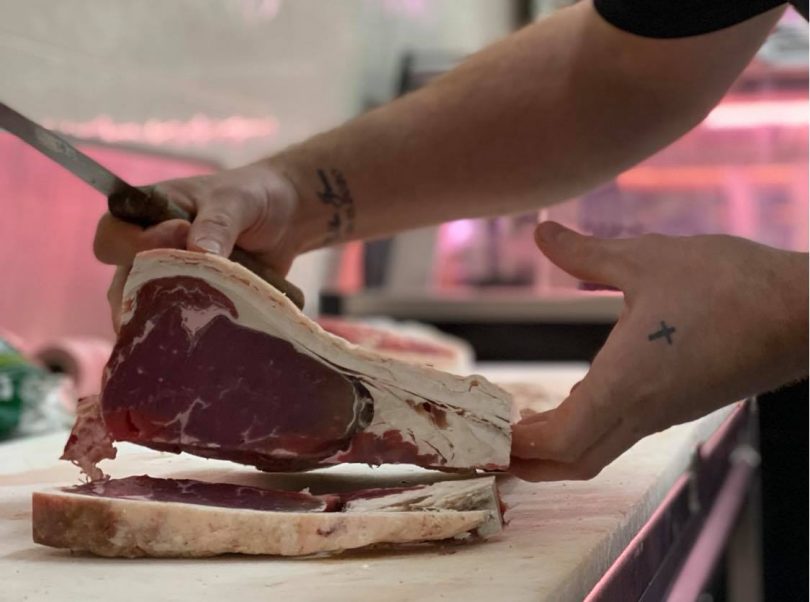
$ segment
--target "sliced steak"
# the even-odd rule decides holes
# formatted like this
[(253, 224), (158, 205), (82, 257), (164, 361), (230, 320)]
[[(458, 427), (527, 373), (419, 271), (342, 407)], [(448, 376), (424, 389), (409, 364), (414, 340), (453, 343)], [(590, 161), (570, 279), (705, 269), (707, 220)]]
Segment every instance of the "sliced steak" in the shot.
[(378, 544), (399, 544), (453, 539), (468, 540), (492, 535), (501, 531), (503, 520), (494, 477), (446, 481), (430, 485), (315, 496), (305, 492), (278, 491), (235, 485), (137, 476), (33, 493), (33, 533), (36, 543), (106, 556), (204, 557), (230, 553), (294, 556), (336, 552)]

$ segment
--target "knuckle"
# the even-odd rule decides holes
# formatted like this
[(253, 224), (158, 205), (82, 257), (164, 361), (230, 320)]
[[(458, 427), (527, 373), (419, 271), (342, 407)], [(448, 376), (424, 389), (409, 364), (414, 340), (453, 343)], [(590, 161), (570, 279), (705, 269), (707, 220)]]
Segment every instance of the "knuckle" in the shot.
[(189, 196), (193, 197), (198, 195), (205, 190), (212, 175), (203, 175), (162, 181), (153, 185), (153, 190), (159, 194), (166, 196), (175, 201), (183, 197)]
[(212, 212), (202, 217), (200, 221), (206, 226), (209, 227), (226, 230), (230, 229), (234, 223), (233, 217), (229, 213), (219, 210), (218, 211)]

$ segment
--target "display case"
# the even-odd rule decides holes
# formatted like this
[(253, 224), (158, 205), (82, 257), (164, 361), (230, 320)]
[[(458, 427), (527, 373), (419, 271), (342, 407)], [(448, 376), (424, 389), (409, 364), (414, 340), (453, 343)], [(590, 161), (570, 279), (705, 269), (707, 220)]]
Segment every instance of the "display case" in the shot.
[[(359, 244), (347, 245), (322, 297), (322, 311), (347, 315), (383, 315), (429, 322), (471, 340), (478, 353), (489, 359), (591, 359), (622, 309), (621, 293), (595, 289), (591, 283), (581, 282), (558, 269), (542, 256), (532, 238), (538, 220), (555, 220), (587, 234), (609, 238), (630, 237), (648, 233), (687, 235), (722, 233), (740, 236), (783, 249), (806, 250), (808, 246), (808, 78), (806, 25), (788, 13), (758, 55), (723, 99), (696, 128), (668, 147), (596, 189), (576, 198), (523, 215), (455, 221), (436, 227), (400, 234), (391, 240), (365, 247)], [(528, 334), (548, 344), (522, 344)]]

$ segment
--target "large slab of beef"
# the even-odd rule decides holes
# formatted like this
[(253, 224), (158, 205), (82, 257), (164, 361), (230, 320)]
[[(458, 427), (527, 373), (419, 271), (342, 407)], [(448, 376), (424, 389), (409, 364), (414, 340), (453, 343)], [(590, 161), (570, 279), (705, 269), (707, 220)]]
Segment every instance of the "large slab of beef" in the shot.
[(428, 485), (321, 495), (197, 481), (141, 476), (101, 481), (33, 494), (33, 532), (36, 543), (106, 556), (204, 557), (230, 553), (294, 556), (336, 552), (378, 544), (397, 544), (455, 539), (464, 540), (487, 537), (502, 529), (502, 512), (493, 477), (446, 481)]
[(237, 264), (212, 255), (162, 249), (138, 255), (125, 288), (121, 331), (107, 368), (101, 397), (84, 399), (63, 457), (80, 465), (93, 479), (103, 476), (94, 465), (102, 458), (114, 457), (113, 441), (127, 441), (164, 451), (188, 453), (253, 465), (265, 470), (286, 471), (347, 462), (375, 464), (406, 463), (444, 470), (477, 469), (496, 470), (508, 467), (510, 444), (510, 395), (479, 376), (462, 377), (380, 355), (331, 334), (300, 312), (285, 296)]

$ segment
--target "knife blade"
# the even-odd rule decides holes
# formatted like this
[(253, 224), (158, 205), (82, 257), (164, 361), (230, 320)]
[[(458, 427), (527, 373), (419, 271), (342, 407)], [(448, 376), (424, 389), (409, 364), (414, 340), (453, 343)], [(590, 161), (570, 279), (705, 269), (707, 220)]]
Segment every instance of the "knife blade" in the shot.
[[(121, 220), (146, 227), (171, 219), (182, 219), (193, 222), (194, 216), (159, 192), (153, 187), (137, 187), (133, 186), (76, 148), (68, 141), (17, 112), (4, 103), (0, 102), (0, 128), (4, 129), (66, 169), (106, 196), (110, 213)], [(230, 258), (241, 264), (284, 293), (301, 309), (304, 304), (304, 296), (301, 290), (266, 266), (257, 261), (253, 256), (239, 248), (235, 248)]]

